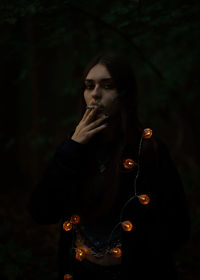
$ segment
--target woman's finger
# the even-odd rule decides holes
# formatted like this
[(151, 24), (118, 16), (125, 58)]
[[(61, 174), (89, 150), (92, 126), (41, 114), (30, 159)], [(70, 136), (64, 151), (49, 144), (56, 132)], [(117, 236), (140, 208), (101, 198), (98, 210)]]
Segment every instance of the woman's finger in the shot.
[(107, 117), (109, 116), (104, 115), (102, 116), (95, 121), (91, 123), (87, 126), (87, 130), (90, 130), (97, 127), (100, 123), (109, 118)]
[(90, 113), (91, 111), (91, 109), (86, 107), (86, 110), (82, 118), (83, 122), (85, 120)]
[(92, 123), (90, 122), (94, 120), (96, 116), (98, 111), (99, 111), (99, 109), (96, 105), (96, 107), (90, 109), (90, 108), (86, 110), (89, 110), (89, 114), (87, 114), (85, 119), (84, 120), (86, 124)]
[(86, 110), (83, 116), (82, 120), (84, 121), (92, 111), (96, 108), (98, 107), (96, 105), (92, 105), (92, 100), (87, 107), (86, 105)]
[(91, 137), (100, 131), (106, 128), (107, 126), (107, 124), (102, 124), (102, 125), (93, 129), (88, 132), (88, 136)]

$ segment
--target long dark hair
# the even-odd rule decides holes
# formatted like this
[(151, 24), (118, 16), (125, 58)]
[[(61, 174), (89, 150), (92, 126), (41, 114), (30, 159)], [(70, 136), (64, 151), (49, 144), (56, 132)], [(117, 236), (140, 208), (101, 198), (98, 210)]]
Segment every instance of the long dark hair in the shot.
[(122, 116), (127, 119), (124, 120), (126, 128), (126, 132), (124, 131), (128, 139), (125, 141), (128, 141), (133, 130), (131, 128), (135, 128), (140, 131), (142, 131), (142, 125), (138, 117), (138, 94), (137, 85), (134, 72), (130, 64), (125, 56), (119, 53), (109, 52), (104, 53), (100, 53), (93, 58), (88, 64), (85, 69), (82, 76), (80, 90), (81, 94), (80, 99), (80, 112), (82, 117), (85, 111), (86, 104), (85, 102), (83, 93), (85, 89), (85, 84), (84, 82), (86, 77), (89, 72), (95, 65), (100, 64), (105, 66), (109, 72), (114, 82), (119, 96), (118, 101), (120, 104)]
[[(81, 81), (80, 94), (81, 92), (80, 101), (80, 117), (81, 119), (86, 109), (86, 104), (84, 98), (85, 82), (84, 84), (85, 79), (91, 68), (98, 64), (101, 64), (105, 66), (109, 72), (115, 84), (118, 95), (118, 101), (120, 104), (120, 111), (119, 113), (120, 117), (119, 132), (113, 144), (112, 157), (112, 162), (109, 167), (106, 174), (106, 182), (99, 197), (102, 197), (101, 206), (100, 208), (98, 204), (98, 211), (105, 214), (108, 209), (112, 207), (112, 200), (114, 201), (117, 196), (119, 188), (120, 162), (124, 148), (128, 146), (131, 152), (136, 155), (138, 147), (139, 140), (143, 131), (143, 127), (138, 117), (137, 103), (138, 105), (137, 86), (133, 70), (130, 64), (122, 54), (110, 52), (105, 53), (100, 53), (97, 55), (89, 62), (84, 71)], [(86, 190), (85, 197), (91, 201), (90, 192)]]

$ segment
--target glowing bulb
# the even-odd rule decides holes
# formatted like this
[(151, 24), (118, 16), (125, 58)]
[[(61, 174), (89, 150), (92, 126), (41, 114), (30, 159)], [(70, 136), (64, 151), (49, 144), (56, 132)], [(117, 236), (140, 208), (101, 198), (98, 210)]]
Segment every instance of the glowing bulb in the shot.
[(149, 128), (147, 128), (143, 130), (143, 138), (148, 139), (152, 137), (152, 130)]
[(131, 231), (133, 228), (133, 226), (131, 222), (129, 221), (125, 221), (121, 223), (122, 227), (124, 231)]
[(76, 248), (76, 258), (78, 261), (82, 261), (86, 256), (86, 253), (84, 249), (80, 248)]
[(70, 274), (65, 274), (64, 276), (64, 280), (72, 280), (72, 275)]
[(129, 159), (125, 159), (123, 162), (123, 164), (124, 168), (130, 170), (134, 168), (136, 164), (135, 163), (132, 159), (128, 158)]
[(110, 254), (111, 253), (113, 257), (118, 258), (120, 258), (122, 254), (122, 252), (120, 248), (113, 248), (110, 250)]
[(141, 194), (143, 195), (139, 195), (138, 198), (140, 203), (144, 205), (146, 205), (150, 203), (150, 197), (146, 194)]
[(72, 224), (78, 224), (80, 221), (80, 216), (76, 215), (72, 215), (70, 221)]
[(72, 223), (69, 221), (67, 221), (63, 223), (63, 229), (66, 231), (70, 231), (72, 228)]

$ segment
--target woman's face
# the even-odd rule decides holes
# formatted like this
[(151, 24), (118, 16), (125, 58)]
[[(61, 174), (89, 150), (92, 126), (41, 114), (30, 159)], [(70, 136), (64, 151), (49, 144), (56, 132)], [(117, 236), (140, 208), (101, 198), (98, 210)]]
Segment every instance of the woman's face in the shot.
[(118, 94), (111, 76), (107, 69), (104, 65), (100, 64), (96, 64), (93, 68), (92, 67), (88, 73), (84, 82), (85, 83), (84, 98), (87, 106), (90, 105), (96, 105), (101, 106), (98, 108), (102, 109), (102, 113), (106, 113), (112, 116), (118, 111), (118, 107), (117, 100)]

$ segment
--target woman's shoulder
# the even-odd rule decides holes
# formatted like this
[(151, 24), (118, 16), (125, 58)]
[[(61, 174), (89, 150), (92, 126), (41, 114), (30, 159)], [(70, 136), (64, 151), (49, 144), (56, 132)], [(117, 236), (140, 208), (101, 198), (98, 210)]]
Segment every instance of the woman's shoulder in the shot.
[(143, 137), (141, 142), (140, 143), (140, 157), (143, 163), (143, 166), (148, 168), (159, 165), (163, 162), (168, 161), (166, 162), (171, 162), (171, 154), (169, 146), (167, 140), (156, 131), (152, 129), (152, 133), (151, 137), (147, 138)]
[(154, 140), (153, 140), (155, 144), (153, 144), (157, 147), (156, 148), (158, 154), (166, 155), (170, 156), (170, 146), (166, 139), (163, 137), (159, 135), (160, 136), (156, 135), (154, 136)]
[(171, 168), (175, 168), (176, 164), (174, 159), (173, 154), (172, 148), (170, 144), (167, 140), (167, 139), (159, 135), (156, 135), (156, 133), (153, 139), (153, 140), (155, 148), (154, 150), (157, 158), (157, 162), (159, 166), (159, 168), (164, 168), (168, 169), (169, 167)]
[(169, 153), (169, 142), (168, 144), (167, 139), (162, 136), (159, 132), (154, 129), (152, 129), (152, 135), (151, 137), (147, 139), (143, 138), (143, 145), (149, 146), (151, 149), (151, 146), (154, 150), (155, 151), (159, 153)]

